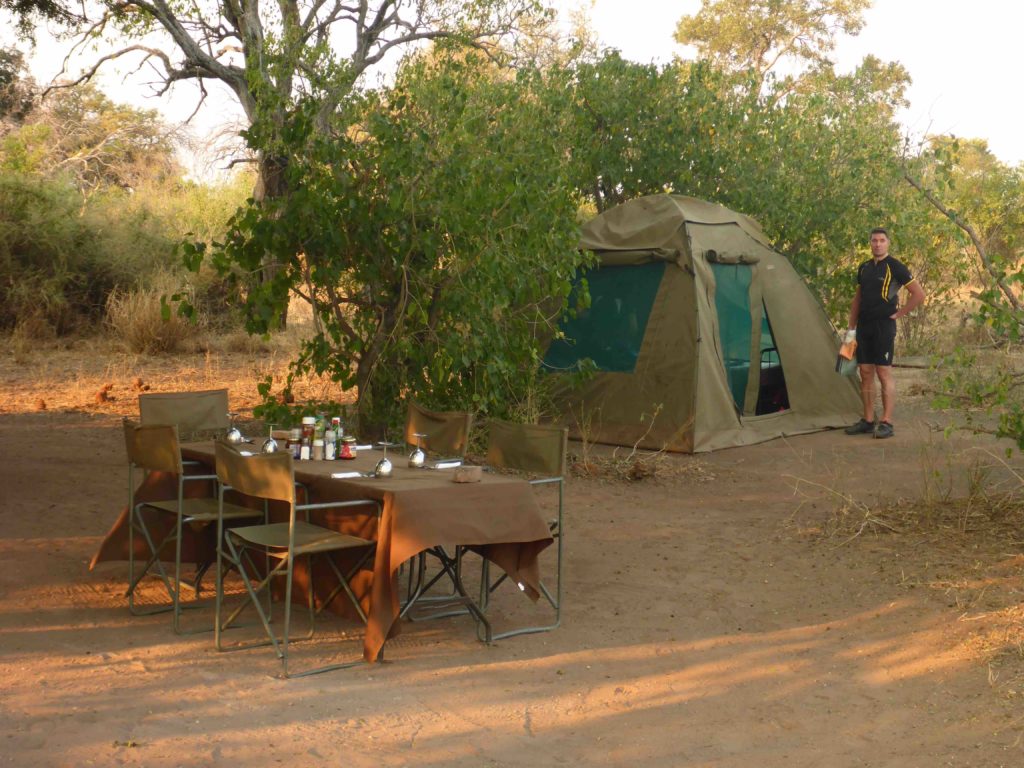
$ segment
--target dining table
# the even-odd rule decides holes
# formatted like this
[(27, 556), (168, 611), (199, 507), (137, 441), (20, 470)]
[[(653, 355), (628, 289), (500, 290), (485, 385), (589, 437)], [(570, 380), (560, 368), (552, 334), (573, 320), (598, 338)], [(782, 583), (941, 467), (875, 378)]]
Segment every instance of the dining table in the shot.
[[(295, 478), (311, 503), (365, 499), (377, 503), (324, 511), (311, 522), (376, 541), (372, 572), (352, 582), (367, 617), (363, 654), (368, 663), (380, 659), (386, 641), (401, 632), (399, 574), (402, 566), (423, 552), (458, 545), (466, 545), (503, 569), (529, 599), (539, 599), (541, 580), (538, 555), (554, 541), (548, 524), (541, 511), (531, 485), (521, 477), (484, 471), (477, 482), (455, 482), (454, 468), (435, 468), (446, 463), (427, 461), (424, 467), (408, 467), (404, 455), (391, 453), (392, 473), (380, 478), (373, 473), (384, 453), (363, 448), (354, 459), (294, 461)], [(128, 559), (128, 516), (125, 508), (102, 542), (89, 568), (103, 561)], [(182, 561), (203, 565), (215, 557), (215, 545), (209, 530), (185, 529), (182, 545)], [(198, 462), (202, 472), (209, 473), (216, 464), (213, 441), (181, 444), (182, 459)], [(151, 472), (137, 491), (137, 501), (167, 498), (175, 478)], [(210, 493), (212, 488), (202, 489), (202, 483), (188, 483), (191, 493)], [(345, 612), (343, 601), (337, 599), (330, 609)], [(297, 578), (296, 585), (302, 590), (307, 582)]]

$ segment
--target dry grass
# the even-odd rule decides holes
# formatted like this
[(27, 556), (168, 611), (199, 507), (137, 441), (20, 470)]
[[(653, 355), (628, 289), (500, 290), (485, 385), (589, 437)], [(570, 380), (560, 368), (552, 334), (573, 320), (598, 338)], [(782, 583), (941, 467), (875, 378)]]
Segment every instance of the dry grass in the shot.
[(580, 436), (578, 453), (570, 453), (568, 458), (569, 470), (572, 475), (583, 478), (594, 478), (623, 482), (635, 482), (652, 479), (684, 481), (694, 483), (707, 482), (715, 478), (707, 464), (693, 456), (668, 455), (665, 450), (655, 451), (642, 450), (638, 447), (652, 430), (661, 410), (659, 405), (654, 413), (644, 419), (646, 429), (639, 439), (630, 447), (602, 447), (592, 439), (594, 421), (601, 418), (600, 412), (586, 411), (573, 412), (577, 432)]
[(161, 297), (171, 292), (158, 283), (155, 287), (141, 287), (131, 290), (114, 290), (107, 298), (105, 322), (112, 335), (123, 343), (127, 351), (134, 353), (153, 354), (179, 352), (185, 348), (186, 343), (198, 337), (205, 325), (204, 319), (200, 317), (191, 322), (175, 313), (176, 304), (171, 306), (172, 311), (167, 319), (163, 319)]
[(583, 441), (580, 453), (570, 453), (568, 460), (570, 471), (573, 476), (584, 478), (595, 478), (623, 482), (634, 482), (654, 479), (701, 483), (714, 480), (715, 476), (708, 464), (693, 456), (669, 455), (662, 451), (654, 452), (638, 450), (634, 448), (615, 448), (605, 452), (596, 451)]
[[(0, 375), (5, 383), (5, 397), (0, 403), (0, 413), (21, 413), (45, 410), (81, 411), (104, 414), (129, 415), (137, 413), (137, 394), (141, 391), (174, 391), (229, 387), (232, 409), (245, 414), (261, 401), (255, 385), (266, 376), (273, 376), (276, 387), (283, 386), (289, 365), (308, 327), (298, 319), (288, 330), (269, 339), (242, 343), (237, 333), (221, 334), (204, 332), (193, 340), (189, 351), (175, 356), (128, 352), (120, 341), (99, 335), (26, 344), (12, 335), (0, 340), (0, 358)], [(330, 399), (345, 401), (351, 399), (327, 378), (309, 376), (298, 379), (293, 388), (297, 400)]]
[(1024, 469), (987, 450), (969, 450), (968, 455), (941, 453), (932, 446), (922, 452), (921, 471), (924, 481), (920, 497), (864, 500), (834, 484), (797, 480), (796, 491), (807, 500), (830, 499), (824, 523), (803, 527), (800, 532), (831, 548), (862, 547), (882, 555), (882, 569), (907, 590), (923, 590), (957, 613), (957, 620), (971, 627), (966, 644), (973, 654), (988, 661), (992, 683), (1012, 692), (1024, 689)]

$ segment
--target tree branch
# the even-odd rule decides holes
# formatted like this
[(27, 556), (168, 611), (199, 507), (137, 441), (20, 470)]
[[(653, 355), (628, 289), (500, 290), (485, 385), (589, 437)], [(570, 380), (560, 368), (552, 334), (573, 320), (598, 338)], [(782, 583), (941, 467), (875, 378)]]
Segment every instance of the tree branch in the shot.
[(968, 235), (978, 255), (990, 277), (1013, 308), (1018, 312), (1022, 311), (1021, 303), (1004, 281), (1003, 277), (992, 263), (979, 237), (971, 225), (958, 214), (945, 206), (935, 195), (912, 176), (904, 165), (903, 172), (904, 179), (914, 188), (923, 195), (932, 206)]

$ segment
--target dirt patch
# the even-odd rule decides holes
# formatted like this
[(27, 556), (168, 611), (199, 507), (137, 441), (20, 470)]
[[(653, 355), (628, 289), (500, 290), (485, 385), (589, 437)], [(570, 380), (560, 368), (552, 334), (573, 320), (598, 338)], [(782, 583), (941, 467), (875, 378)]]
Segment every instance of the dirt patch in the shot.
[[(821, 433), (701, 456), (660, 456), (642, 478), (623, 480), (616, 471), (574, 477), (567, 487), (566, 608), (561, 629), (481, 646), (467, 618), (412, 623), (387, 650), (388, 661), (300, 680), (281, 681), (270, 650), (217, 654), (209, 634), (174, 636), (167, 615), (132, 618), (124, 605), (125, 567), (108, 563), (89, 573), (87, 563), (124, 501), (126, 474), (118, 417), (135, 413), (133, 378), (164, 389), (227, 385), (239, 411), (255, 402), (254, 376), (284, 364), (269, 351), (201, 354), (187, 358), (139, 358), (72, 349), (1, 362), (0, 478), (5, 524), (0, 541), (0, 670), (5, 731), (0, 766), (146, 765), (151, 766), (280, 765), (427, 766), (644, 765), (667, 766), (1017, 766), (1024, 760), (1022, 548), (1012, 530), (963, 526), (956, 499), (968, 498), (971, 449), (992, 445), (955, 436), (945, 441), (927, 426), (944, 420), (911, 398), (900, 404), (895, 440)], [(952, 487), (938, 526), (902, 528), (891, 522), (928, 494), (927, 475), (946, 472)], [(302, 647), (299, 660), (359, 656), (359, 628), (331, 618), (320, 641)], [(532, 609), (510, 591), (492, 605), (496, 624), (524, 619)], [(845, 515), (836, 493), (847, 496), (891, 529)], [(186, 615), (197, 627), (210, 617), (206, 608)], [(112, 399), (96, 403), (94, 393), (108, 382)], [(901, 387), (913, 375), (897, 371)]]

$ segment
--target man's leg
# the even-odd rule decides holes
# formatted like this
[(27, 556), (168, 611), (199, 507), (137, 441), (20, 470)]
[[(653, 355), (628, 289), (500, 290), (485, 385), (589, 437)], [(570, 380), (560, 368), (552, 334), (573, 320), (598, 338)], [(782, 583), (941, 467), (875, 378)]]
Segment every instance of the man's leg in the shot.
[(861, 394), (863, 406), (863, 419), (868, 422), (873, 422), (875, 417), (874, 412), (874, 383), (876, 372), (879, 367), (875, 365), (860, 364), (859, 371), (861, 382)]
[(878, 377), (881, 387), (881, 394), (883, 410), (882, 421), (892, 424), (892, 419), (895, 400), (895, 385), (894, 380), (891, 374), (891, 366), (885, 366), (879, 365), (874, 367)]

